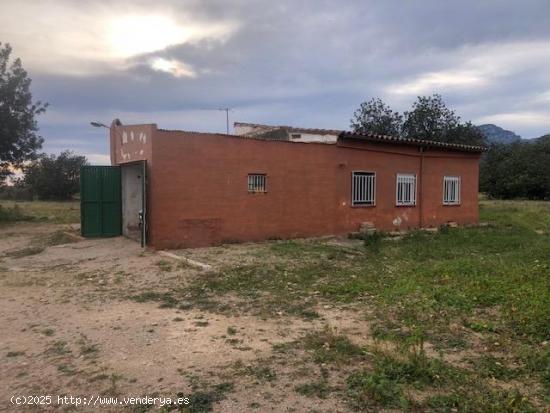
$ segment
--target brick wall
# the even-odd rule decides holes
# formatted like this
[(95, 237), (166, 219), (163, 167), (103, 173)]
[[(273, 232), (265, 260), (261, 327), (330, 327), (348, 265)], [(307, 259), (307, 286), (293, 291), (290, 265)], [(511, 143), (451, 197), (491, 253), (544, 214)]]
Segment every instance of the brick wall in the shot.
[[(422, 211), (424, 226), (435, 226), (452, 220), (462, 224), (478, 222), (478, 166), (479, 154), (432, 150), (424, 152), (423, 159), (417, 147), (358, 142), (335, 145), (256, 140), (223, 135), (159, 130), (152, 131), (152, 155), (154, 159), (149, 175), (149, 244), (156, 248), (197, 247), (229, 242), (315, 236), (329, 234), (343, 234), (357, 230), (363, 221), (372, 221), (381, 230), (407, 229), (419, 226)], [(355, 170), (376, 172), (376, 206), (351, 207), (351, 173)], [(417, 175), (418, 199), (417, 205), (412, 207), (395, 207), (395, 182), (397, 173), (413, 173)], [(461, 206), (444, 206), (442, 201), (443, 175), (460, 175), (462, 181)], [(267, 173), (267, 193), (248, 193), (247, 178), (248, 173)]]

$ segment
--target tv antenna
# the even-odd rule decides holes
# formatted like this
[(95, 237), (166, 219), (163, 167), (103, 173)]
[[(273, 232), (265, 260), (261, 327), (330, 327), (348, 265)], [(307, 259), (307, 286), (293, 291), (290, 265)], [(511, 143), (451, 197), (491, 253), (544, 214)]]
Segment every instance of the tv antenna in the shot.
[(229, 112), (232, 111), (232, 108), (226, 107), (222, 107), (220, 108), (203, 108), (200, 110), (209, 110), (214, 111), (212, 110), (219, 111), (224, 111), (226, 115), (226, 134), (229, 135)]

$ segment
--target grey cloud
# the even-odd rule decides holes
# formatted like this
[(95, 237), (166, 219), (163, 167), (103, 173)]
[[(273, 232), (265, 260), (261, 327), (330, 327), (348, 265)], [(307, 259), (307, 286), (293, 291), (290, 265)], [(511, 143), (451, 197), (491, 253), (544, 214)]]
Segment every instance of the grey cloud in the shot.
[[(78, 121), (61, 121), (46, 116), (41, 124), (43, 135), (52, 138), (46, 149), (57, 150), (69, 139), (86, 142), (87, 152), (106, 151), (106, 143), (100, 139), (101, 131), (90, 130), (78, 113), (101, 116), (128, 114), (133, 120), (141, 116), (144, 121), (155, 121), (154, 116), (164, 119), (171, 127), (177, 127), (179, 117), (183, 128), (223, 131), (225, 126), (217, 114), (190, 116), (194, 109), (227, 106), (235, 108), (234, 120), (282, 123), (310, 126), (346, 128), (353, 111), (361, 101), (379, 95), (399, 110), (406, 110), (415, 97), (413, 93), (398, 95), (387, 92), (391, 86), (410, 83), (427, 74), (459, 70), (472, 56), (483, 60), (485, 53), (504, 44), (550, 42), (550, 3), (543, 1), (479, 1), (444, 2), (433, 0), (418, 2), (388, 1), (281, 1), (277, 2), (219, 1), (196, 1), (183, 2), (176, 1), (161, 2), (166, 10), (191, 16), (201, 22), (234, 21), (238, 23), (235, 32), (224, 41), (209, 39), (175, 46), (128, 60), (129, 67), (98, 75), (74, 76), (33, 72), (35, 95), (50, 102), (56, 111), (74, 114)], [(478, 85), (443, 86), (425, 93), (439, 92), (466, 119), (477, 119), (500, 113), (544, 110), (535, 100), (537, 94), (550, 89), (545, 68), (527, 61), (514, 62), (514, 71), (489, 77), (491, 81)], [(153, 71), (147, 63), (153, 57), (177, 59), (191, 66), (197, 73), (196, 78), (174, 77), (167, 73)], [(505, 125), (526, 137), (536, 136), (548, 131), (545, 125), (527, 125), (518, 123)], [(74, 149), (83, 148), (75, 143)]]

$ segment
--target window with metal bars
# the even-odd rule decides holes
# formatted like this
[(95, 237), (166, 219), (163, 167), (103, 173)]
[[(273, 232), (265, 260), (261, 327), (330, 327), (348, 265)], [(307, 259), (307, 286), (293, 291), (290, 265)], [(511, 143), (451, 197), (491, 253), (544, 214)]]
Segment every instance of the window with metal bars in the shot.
[(444, 176), (443, 187), (443, 203), (446, 205), (455, 205), (460, 204), (460, 176)]
[(401, 206), (405, 206), (407, 205), (412, 206), (416, 205), (416, 175), (412, 174), (397, 174), (396, 187), (396, 205)]
[(264, 174), (248, 174), (248, 192), (254, 192), (252, 193), (262, 192), (266, 192), (266, 175)]
[(375, 205), (375, 172), (352, 172), (352, 206), (362, 206)]

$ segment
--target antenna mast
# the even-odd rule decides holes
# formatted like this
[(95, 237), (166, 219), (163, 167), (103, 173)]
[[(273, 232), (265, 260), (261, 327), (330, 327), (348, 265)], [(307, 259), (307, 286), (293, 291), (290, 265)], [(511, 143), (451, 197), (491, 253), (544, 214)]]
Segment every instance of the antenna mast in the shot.
[(227, 107), (224, 107), (220, 108), (204, 108), (200, 110), (211, 110), (224, 111), (226, 115), (226, 134), (229, 135), (229, 112), (233, 109), (228, 107)]

